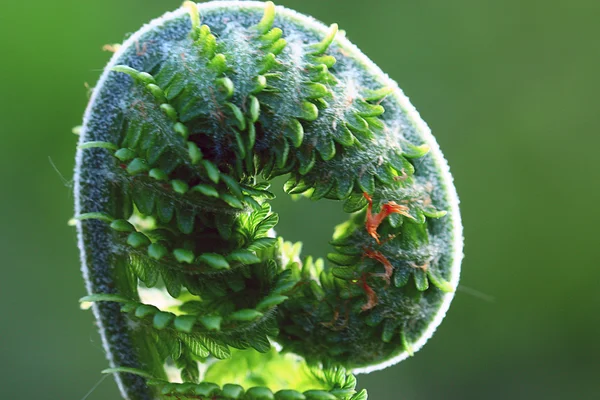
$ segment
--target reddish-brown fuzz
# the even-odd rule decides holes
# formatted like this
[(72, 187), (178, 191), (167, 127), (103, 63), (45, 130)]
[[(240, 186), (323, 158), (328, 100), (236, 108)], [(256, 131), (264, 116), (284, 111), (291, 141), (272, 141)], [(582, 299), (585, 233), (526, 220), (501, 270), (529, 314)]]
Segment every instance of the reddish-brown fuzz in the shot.
[(366, 275), (361, 276), (361, 281), (362, 287), (367, 297), (367, 303), (362, 306), (360, 310), (365, 311), (372, 309), (376, 306), (378, 302), (378, 298), (375, 292), (368, 284), (366, 279)]
[(135, 42), (136, 50), (136, 54), (139, 56), (143, 56), (146, 54), (148, 46), (149, 45), (145, 42), (140, 45), (139, 41), (137, 41)]
[(410, 207), (398, 204), (393, 201), (383, 204), (379, 213), (375, 214), (372, 213), (373, 203), (372, 199), (366, 192), (362, 194), (368, 202), (367, 214), (365, 226), (368, 233), (380, 244), (380, 236), (376, 231), (385, 218), (394, 213), (400, 214), (409, 218), (414, 219), (408, 212)]
[(365, 257), (370, 258), (379, 262), (383, 265), (385, 269), (385, 273), (381, 274), (374, 274), (374, 276), (382, 277), (386, 282), (389, 287), (390, 282), (393, 272), (393, 267), (389, 260), (384, 256), (381, 252), (369, 249), (365, 249), (364, 254)]
[(421, 265), (417, 265), (416, 263), (412, 262), (410, 263), (411, 267), (418, 269), (420, 269), (426, 272), (428, 271), (429, 267), (429, 261), (428, 261)]

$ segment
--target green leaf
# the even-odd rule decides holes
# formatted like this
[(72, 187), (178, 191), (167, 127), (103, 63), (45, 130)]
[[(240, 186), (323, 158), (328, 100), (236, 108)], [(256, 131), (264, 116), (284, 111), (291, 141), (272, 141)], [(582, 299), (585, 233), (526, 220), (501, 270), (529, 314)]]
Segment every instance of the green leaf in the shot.
[(207, 329), (210, 331), (219, 331), (220, 329), (221, 322), (223, 318), (221, 316), (217, 315), (204, 315), (206, 316), (202, 316), (198, 317), (198, 321)]
[(182, 233), (187, 234), (191, 234), (193, 230), (195, 221), (195, 214), (194, 210), (190, 209), (183, 208), (179, 207), (181, 208), (177, 208), (176, 212), (177, 226)]
[(297, 148), (301, 146), (303, 140), (304, 134), (304, 130), (303, 126), (300, 121), (292, 117), (288, 122), (284, 130), (284, 134), (287, 138), (291, 140), (292, 144)]
[(176, 298), (180, 296), (182, 286), (179, 279), (177, 275), (167, 269), (163, 269), (161, 274), (167, 290), (170, 295), (174, 298)]
[(209, 185), (203, 184), (199, 184), (190, 189), (193, 191), (198, 192), (206, 196), (210, 197), (219, 198), (219, 194), (217, 190), (213, 187)]
[(226, 359), (231, 357), (231, 353), (227, 345), (221, 344), (214, 340), (208, 337), (200, 336), (199, 339), (204, 347), (209, 350), (211, 354), (215, 357), (219, 359)]
[(263, 74), (264, 74), (270, 70), (278, 64), (275, 54), (272, 53), (268, 53), (259, 64), (259, 69), (258, 73), (262, 75)]
[(131, 233), (130, 233), (127, 239), (127, 243), (132, 247), (134, 248), (138, 248), (150, 245), (150, 239), (142, 233), (140, 232), (133, 232)]
[(175, 317), (175, 315), (171, 313), (165, 312), (159, 312), (154, 315), (153, 321), (153, 325), (156, 329), (161, 330), (167, 327)]
[(253, 387), (249, 389), (248, 389), (246, 393), (246, 398), (249, 400), (275, 400), (275, 398), (271, 390), (265, 387)]
[(427, 275), (429, 279), (434, 285), (435, 286), (442, 291), (447, 293), (451, 293), (455, 291), (455, 290), (451, 284), (435, 273), (429, 268), (427, 271)]
[(321, 139), (317, 144), (317, 149), (323, 160), (326, 161), (330, 160), (335, 156), (336, 152), (335, 144), (333, 140), (329, 139)]
[(173, 255), (178, 262), (183, 263), (191, 264), (194, 262), (195, 256), (193, 252), (189, 250), (183, 249), (176, 249), (174, 250), (173, 251)]
[(103, 301), (123, 303), (132, 301), (124, 297), (116, 294), (93, 294), (91, 295), (85, 296), (80, 299), (79, 298), (79, 302), (103, 302)]
[(226, 101), (225, 105), (229, 107), (229, 108), (232, 112), (237, 124), (237, 128), (242, 131), (246, 131), (246, 121), (244, 116), (243, 113), (238, 106), (232, 103)]
[(181, 180), (172, 180), (171, 183), (172, 187), (175, 192), (179, 194), (183, 194), (187, 193), (189, 189), (189, 185), (185, 182)]
[(331, 270), (333, 275), (337, 278), (344, 280), (350, 280), (358, 278), (356, 272), (353, 268), (349, 267), (341, 266), (339, 267), (335, 267)]
[(264, 45), (260, 46), (263, 48), (267, 48), (269, 47), (283, 36), (283, 31), (279, 28), (273, 28), (266, 33), (262, 35), (258, 38), (261, 42)]
[(146, 161), (146, 160), (139, 158), (134, 158), (128, 165), (126, 171), (131, 175), (135, 175), (140, 174), (146, 172), (150, 170), (150, 168)]
[(188, 151), (188, 155), (192, 164), (197, 165), (203, 157), (203, 155), (201, 151), (196, 143), (189, 141), (191, 142), (187, 142)]
[(198, 31), (200, 28), (200, 16), (198, 8), (196, 3), (192, 1), (184, 1), (183, 6), (187, 11), (190, 17), (191, 22), (192, 26), (192, 31)]
[(209, 179), (215, 183), (218, 183), (220, 178), (220, 172), (216, 166), (211, 162), (207, 160), (202, 160), (202, 162), (201, 162), (205, 169), (208, 175)]
[(111, 150), (115, 151), (119, 148), (114, 144), (109, 142), (95, 141), (90, 141), (92, 142), (87, 142), (80, 145), (78, 145), (78, 149), (83, 149), (102, 148)]
[(275, 294), (273, 294), (266, 297), (262, 300), (256, 305), (256, 309), (259, 311), (265, 311), (282, 303), (290, 297), (287, 296)]
[(299, 109), (300, 113), (297, 117), (304, 120), (309, 121), (314, 121), (318, 118), (319, 114), (319, 111), (316, 105), (308, 101), (303, 101)]
[(408, 282), (411, 274), (410, 272), (411, 271), (406, 268), (400, 268), (395, 271), (393, 276), (394, 286), (397, 287), (401, 287), (405, 286)]
[(121, 148), (116, 151), (114, 155), (117, 158), (121, 161), (126, 162), (131, 160), (136, 157), (136, 153), (132, 150), (128, 148)]
[(187, 139), (189, 135), (189, 131), (187, 127), (182, 123), (180, 122), (178, 122), (173, 125), (173, 130), (180, 135), (183, 139), (187, 140)]
[(324, 39), (319, 43), (311, 45), (312, 50), (311, 54), (319, 55), (325, 53), (334, 40), (338, 32), (338, 24), (332, 24), (329, 29), (329, 31)]
[(151, 83), (146, 85), (147, 90), (151, 93), (154, 98), (160, 103), (165, 103), (167, 100), (165, 95), (162, 89), (158, 86), (155, 84)]
[(329, 92), (328, 88), (324, 85), (320, 83), (313, 82), (309, 82), (304, 85), (303, 89), (304, 95), (309, 100), (321, 98), (327, 95)]
[(305, 395), (297, 391), (293, 390), (285, 389), (287, 390), (281, 390), (275, 393), (275, 399), (278, 400), (304, 400), (306, 399)]
[(157, 197), (155, 189), (151, 187), (144, 185), (135, 185), (132, 191), (133, 199), (135, 204), (138, 208), (141, 213), (145, 215), (152, 215), (155, 205), (156, 197)]
[(390, 86), (388, 86), (380, 89), (374, 90), (366, 90), (365, 93), (364, 100), (367, 101), (377, 102), (383, 99), (394, 92), (394, 88)]
[(249, 96), (250, 108), (249, 106), (250, 114), (250, 119), (251, 123), (255, 123), (258, 119), (260, 114), (260, 103), (258, 99), (254, 96)]
[(333, 67), (336, 64), (337, 60), (334, 56), (328, 55), (323, 55), (319, 56), (313, 56), (312, 59), (315, 64), (322, 64), (326, 66), (329, 69)]
[(309, 286), (312, 292), (315, 297), (319, 302), (323, 300), (325, 296), (325, 293), (322, 287), (315, 281), (310, 281)]
[(230, 399), (236, 400), (241, 399), (244, 394), (244, 390), (242, 386), (234, 384), (225, 384), (222, 389), (222, 394), (225, 398)]
[(265, 9), (264, 14), (261, 20), (254, 28), (261, 34), (266, 34), (271, 28), (273, 24), (275, 17), (275, 6), (273, 2), (269, 1), (265, 3)]
[(439, 210), (431, 209), (430, 210), (426, 209), (427, 210), (423, 210), (423, 214), (427, 217), (436, 219), (444, 217), (446, 214), (447, 216), (447, 211), (443, 210)]
[(340, 266), (351, 266), (356, 265), (360, 258), (353, 255), (347, 255), (336, 253), (329, 253), (327, 256), (328, 260)]
[(257, 319), (262, 317), (263, 315), (262, 313), (256, 310), (252, 309), (242, 309), (231, 313), (228, 317), (228, 319), (238, 321), (246, 322), (253, 321)]
[(267, 86), (267, 80), (265, 76), (263, 75), (258, 75), (255, 79), (255, 85), (253, 89), (251, 90), (251, 94), (257, 94), (263, 91)]
[(272, 213), (264, 219), (259, 223), (258, 223), (254, 229), (254, 237), (258, 238), (268, 234), (269, 231), (278, 223), (279, 219), (278, 215), (276, 213)]
[(380, 105), (373, 105), (361, 100), (357, 100), (354, 104), (357, 110), (358, 115), (364, 118), (369, 117), (377, 117), (383, 114), (385, 111), (384, 107)]
[(159, 311), (155, 306), (143, 304), (141, 304), (136, 308), (135, 312), (135, 316), (138, 318), (144, 318), (150, 315), (153, 315)]
[(181, 337), (182, 342), (189, 351), (193, 354), (199, 357), (204, 358), (208, 357), (211, 353), (201, 342), (198, 338), (191, 335), (182, 334)]
[(271, 344), (268, 338), (264, 335), (257, 335), (259, 336), (252, 337), (250, 341), (251, 347), (252, 347), (256, 350), (261, 353), (267, 353), (271, 348)]
[(255, 240), (248, 246), (247, 247), (248, 250), (255, 251), (269, 248), (275, 245), (277, 241), (277, 239), (276, 238), (264, 237), (265, 238), (260, 238)]
[(218, 79), (217, 79), (216, 83), (220, 90), (224, 93), (226, 99), (227, 98), (228, 99), (233, 96), (235, 88), (232, 80), (226, 77)]
[(261, 207), (261, 209), (253, 212), (250, 216), (250, 221), (252, 226), (256, 226), (257, 225), (268, 216), (271, 211), (271, 207), (270, 204), (266, 203)]
[(158, 272), (157, 268), (153, 265), (147, 262), (143, 258), (136, 255), (130, 255), (130, 265), (131, 269), (138, 278), (148, 287), (152, 287), (156, 285), (158, 278)]
[(351, 195), (354, 188), (354, 179), (349, 179), (345, 177), (340, 178), (336, 179), (336, 186), (332, 192), (335, 193), (337, 192), (336, 198), (341, 200), (345, 200)]
[(234, 179), (228, 175), (222, 173), (221, 178), (224, 181), (231, 193), (239, 199), (243, 199), (244, 195), (243, 196), (242, 190), (238, 182)]
[(107, 222), (112, 222), (113, 218), (107, 214), (106, 213), (98, 212), (92, 212), (90, 213), (85, 213), (74, 217), (75, 220), (80, 221), (89, 220), (94, 219)]
[(287, 162), (290, 154), (290, 146), (287, 140), (282, 140), (282, 143), (280, 147), (277, 151), (273, 151), (276, 159), (275, 166), (280, 169), (285, 168)]
[(403, 155), (408, 158), (419, 158), (425, 156), (430, 150), (430, 145), (425, 144), (418, 146), (412, 144), (407, 142), (405, 142), (403, 146)]
[(102, 370), (101, 373), (105, 374), (122, 373), (126, 373), (135, 375), (148, 379), (155, 379), (152, 375), (142, 370), (134, 368), (126, 367), (118, 367), (114, 368), (110, 368)]
[(237, 151), (238, 155), (238, 159), (236, 160), (236, 164), (240, 164), (242, 158), (243, 160), (246, 156), (246, 144), (245, 144), (240, 132), (238, 129), (232, 129), (236, 143), (236, 147), (235, 150)]
[(168, 103), (164, 103), (160, 105), (160, 108), (167, 116), (170, 119), (174, 122), (176, 122), (178, 118), (176, 109)]
[(172, 344), (169, 354), (172, 358), (175, 361), (179, 359), (181, 357), (183, 349), (183, 345), (181, 341), (179, 340), (173, 340), (171, 344)]
[(240, 249), (241, 250), (236, 250), (232, 252), (227, 256), (227, 260), (232, 261), (236, 261), (248, 265), (259, 263), (262, 260), (253, 252), (248, 250)]
[(309, 390), (302, 393), (306, 396), (306, 400), (337, 400), (337, 397), (334, 395), (325, 391), (319, 390)]
[(159, 181), (166, 181), (168, 178), (168, 174), (167, 176), (166, 172), (161, 169), (157, 168), (154, 168), (149, 171), (148, 175), (152, 178)]
[(357, 181), (358, 185), (362, 191), (369, 194), (373, 194), (375, 190), (375, 184), (373, 175), (367, 172), (363, 173), (363, 174), (358, 176)]
[(212, 268), (218, 270), (225, 270), (231, 268), (225, 257), (219, 254), (213, 253), (204, 253), (199, 256), (197, 260), (202, 263), (206, 264)]
[(346, 124), (349, 129), (354, 132), (361, 133), (369, 133), (369, 126), (366, 120), (357, 114), (353, 113), (349, 113)]
[(305, 175), (309, 173), (315, 165), (316, 161), (316, 154), (314, 150), (309, 152), (309, 154), (297, 153), (297, 157), (299, 158), (300, 164), (298, 171), (301, 175)]
[(344, 202), (344, 212), (353, 213), (361, 210), (366, 207), (368, 202), (365, 197), (361, 194), (353, 194)]
[(420, 268), (416, 268), (413, 272), (414, 279), (415, 283), (416, 286), (419, 291), (424, 291), (428, 289), (429, 287), (429, 281), (428, 281), (426, 273)]
[(244, 207), (243, 203), (237, 198), (234, 196), (227, 193), (220, 193), (220, 198), (233, 208), (239, 209), (243, 209)]
[(211, 58), (215, 56), (216, 42), (216, 37), (211, 33), (210, 28), (206, 25), (202, 25), (199, 30), (198, 39), (196, 43), (200, 50), (202, 55), (207, 58)]
[(196, 316), (190, 315), (180, 315), (175, 318), (174, 325), (175, 329), (181, 332), (184, 332), (189, 333), (192, 331), (193, 327), (196, 322)]
[(221, 53), (219, 53), (214, 56), (211, 60), (208, 65), (209, 68), (213, 69), (216, 73), (218, 75), (224, 73), (227, 69), (227, 59), (225, 55)]
[(409, 343), (408, 339), (403, 330), (400, 335), (401, 335), (401, 341), (403, 346), (405, 350), (411, 357), (414, 355), (414, 351), (411, 343)]
[(135, 231), (135, 229), (133, 225), (127, 221), (122, 219), (120, 220), (114, 220), (110, 225), (111, 228), (119, 232), (131, 232)]
[(160, 259), (168, 254), (168, 250), (167, 249), (164, 245), (157, 243), (152, 243), (148, 248), (148, 256), (156, 260), (160, 260)]
[(322, 180), (317, 182), (315, 189), (311, 196), (312, 201), (313, 200), (318, 200), (324, 197), (330, 192), (333, 187), (335, 182), (334, 183), (333, 179), (329, 179), (327, 180)]
[(381, 338), (384, 343), (390, 343), (395, 333), (397, 326), (397, 322), (391, 319), (386, 319), (383, 325), (383, 329)]
[(366, 389), (362, 389), (359, 393), (355, 394), (351, 399), (352, 400), (367, 400), (368, 398), (367, 392)]
[(269, 48), (267, 51), (271, 52), (272, 54), (279, 55), (284, 49), (287, 45), (287, 41), (284, 39), (279, 39), (273, 43)]
[(202, 382), (194, 386), (193, 390), (194, 394), (198, 395), (199, 396), (204, 396), (207, 398), (216, 398), (218, 397), (213, 397), (211, 396), (216, 395), (220, 392), (220, 388), (217, 384), (206, 382)]

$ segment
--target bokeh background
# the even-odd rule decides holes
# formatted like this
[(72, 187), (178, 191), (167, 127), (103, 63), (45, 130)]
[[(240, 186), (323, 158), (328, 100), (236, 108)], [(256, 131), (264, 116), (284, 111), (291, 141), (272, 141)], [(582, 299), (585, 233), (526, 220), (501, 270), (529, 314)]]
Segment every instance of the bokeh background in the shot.
[[(278, 2), (329, 23), (338, 22), (352, 41), (397, 80), (433, 130), (451, 166), (462, 202), (466, 244), (461, 286), (447, 318), (429, 344), (412, 359), (381, 372), (359, 377), (360, 386), (368, 387), (373, 400), (472, 399), (600, 399), (600, 262), (600, 166), (600, 94), (599, 0), (452, 0), (282, 0)], [(120, 42), (145, 22), (179, 6), (180, 0), (102, 0), (4, 1), (0, 10), (0, 181), (0, 250), (2, 265), (0, 280), (0, 361), (0, 397), (8, 399), (41, 399), (80, 400), (97, 383), (106, 364), (91, 313), (79, 311), (77, 299), (84, 294), (73, 227), (66, 226), (72, 212), (71, 180), (76, 139), (70, 129), (79, 123), (87, 101), (86, 86), (93, 86), (110, 55), (102, 50), (103, 44)], [(331, 228), (340, 218), (336, 206), (280, 201), (275, 205), (284, 218), (278, 231), (291, 239), (307, 238), (305, 250), (325, 256)], [(114, 381), (109, 377), (89, 395), (88, 400), (119, 399)]]

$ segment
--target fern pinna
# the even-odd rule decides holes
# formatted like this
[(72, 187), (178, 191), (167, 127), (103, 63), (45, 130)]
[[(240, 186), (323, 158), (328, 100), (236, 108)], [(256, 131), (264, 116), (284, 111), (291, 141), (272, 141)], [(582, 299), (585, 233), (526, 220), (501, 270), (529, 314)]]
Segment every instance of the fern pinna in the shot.
[[(431, 133), (399, 88), (333, 26), (328, 28), (312, 19), (268, 2), (217, 1), (198, 5), (191, 2), (142, 28), (121, 45), (96, 85), (84, 119), (76, 163), (76, 216), (83, 273), (89, 295), (82, 299), (94, 312), (111, 368), (124, 399), (367, 399), (366, 391), (356, 391), (353, 372), (367, 372), (396, 363), (420, 348), (432, 334), (446, 312), (458, 282), (463, 245), (457, 198), (448, 167)], [(335, 229), (327, 261), (300, 255), (301, 243), (288, 243), (273, 232), (279, 217), (270, 208), (269, 181), (287, 175), (286, 193), (338, 201), (350, 218)]]

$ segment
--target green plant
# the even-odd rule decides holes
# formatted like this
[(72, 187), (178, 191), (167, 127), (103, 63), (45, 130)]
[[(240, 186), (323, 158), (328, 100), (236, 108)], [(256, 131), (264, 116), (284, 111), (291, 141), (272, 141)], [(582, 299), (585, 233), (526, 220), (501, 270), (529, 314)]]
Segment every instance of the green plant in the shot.
[[(396, 363), (422, 346), (442, 320), (457, 284), (462, 252), (462, 237), (458, 203), (447, 166), (429, 130), (397, 86), (338, 31), (292, 11), (262, 2), (215, 2), (199, 5), (186, 1), (183, 9), (152, 22), (128, 39), (113, 58), (96, 87), (84, 119), (76, 166), (76, 216), (83, 272), (89, 295), (81, 300), (93, 308), (110, 364), (125, 399), (367, 399), (366, 391), (356, 392), (352, 371), (363, 372)], [(350, 219), (335, 229), (328, 269), (320, 259), (300, 258), (300, 246), (276, 237), (272, 229), (279, 220), (270, 207), (269, 180), (287, 174), (286, 193), (341, 202)]]

